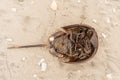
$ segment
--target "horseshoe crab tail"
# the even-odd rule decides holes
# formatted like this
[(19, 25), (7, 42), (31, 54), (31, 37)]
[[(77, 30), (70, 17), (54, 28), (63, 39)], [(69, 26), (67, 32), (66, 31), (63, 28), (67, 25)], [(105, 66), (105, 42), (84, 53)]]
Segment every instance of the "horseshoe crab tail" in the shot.
[(25, 48), (38, 47), (47, 47), (47, 44), (37, 44), (33, 45), (29, 45), (17, 46), (18, 45), (8, 47), (7, 49), (14, 49), (21, 48)]

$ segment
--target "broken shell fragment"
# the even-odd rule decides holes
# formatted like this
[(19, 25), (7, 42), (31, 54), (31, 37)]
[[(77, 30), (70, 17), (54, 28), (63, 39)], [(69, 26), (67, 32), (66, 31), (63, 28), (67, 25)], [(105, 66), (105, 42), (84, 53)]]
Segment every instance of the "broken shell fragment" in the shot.
[(54, 37), (52, 35), (49, 39), (49, 41), (54, 41)]
[(50, 6), (51, 9), (55, 11), (56, 11), (58, 7), (56, 1), (54, 0), (53, 1)]

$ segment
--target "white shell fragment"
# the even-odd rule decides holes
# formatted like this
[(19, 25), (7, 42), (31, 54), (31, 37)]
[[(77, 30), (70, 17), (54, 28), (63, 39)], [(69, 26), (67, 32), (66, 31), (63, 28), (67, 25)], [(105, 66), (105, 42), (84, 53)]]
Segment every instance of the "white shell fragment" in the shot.
[(41, 69), (41, 71), (46, 71), (47, 67), (47, 65), (44, 58), (42, 58), (39, 63), (39, 65)]
[(49, 38), (49, 41), (54, 41), (54, 37), (53, 36)]
[(108, 79), (112, 79), (112, 74), (106, 74), (106, 76)]
[(103, 32), (102, 34), (103, 38), (106, 38), (106, 36)]
[(8, 42), (12, 42), (14, 40), (11, 38), (6, 38), (7, 43)]
[(10, 9), (14, 12), (16, 12), (18, 10), (15, 8)]
[(47, 65), (46, 63), (42, 63), (41, 66), (41, 71), (46, 71)]
[(82, 1), (78, 0), (76, 1), (79, 3)]
[(107, 24), (108, 23), (110, 23), (110, 18), (108, 16), (106, 19)]
[(53, 1), (50, 6), (51, 9), (55, 11), (56, 11), (58, 7), (56, 1), (54, 0)]
[(26, 59), (26, 57), (24, 57), (23, 56), (22, 61), (25, 61)]
[(32, 76), (35, 78), (37, 78), (37, 75), (35, 74)]
[(114, 9), (113, 7), (112, 12), (115, 13), (116, 11), (115, 7)]
[(93, 19), (92, 22), (96, 23), (98, 21), (95, 19)]
[(76, 71), (79, 73), (81, 73), (81, 70)]

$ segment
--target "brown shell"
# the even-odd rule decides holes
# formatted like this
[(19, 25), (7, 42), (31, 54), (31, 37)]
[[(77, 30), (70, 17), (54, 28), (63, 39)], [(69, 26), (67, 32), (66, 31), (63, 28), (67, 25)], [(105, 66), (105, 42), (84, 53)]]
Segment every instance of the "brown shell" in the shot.
[(95, 55), (98, 48), (98, 37), (96, 32), (95, 29), (89, 26), (85, 25), (73, 24), (75, 25), (71, 25), (63, 27), (62, 26), (62, 30), (56, 32), (49, 37), (50, 50), (49, 50), (51, 54), (52, 54), (60, 59), (61, 61), (66, 62), (74, 62), (78, 61), (80, 62), (88, 60), (90, 58)]

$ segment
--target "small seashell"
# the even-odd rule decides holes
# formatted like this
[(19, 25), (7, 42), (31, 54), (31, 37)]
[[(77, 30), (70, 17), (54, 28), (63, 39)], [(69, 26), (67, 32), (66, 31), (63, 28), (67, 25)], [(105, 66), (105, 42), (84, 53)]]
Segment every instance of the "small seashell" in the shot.
[(106, 21), (108, 23), (110, 23), (110, 18), (108, 17)]
[(6, 38), (7, 43), (8, 42), (12, 42), (14, 40), (11, 38)]
[(98, 21), (95, 19), (91, 20), (95, 23)]
[(103, 38), (106, 38), (106, 36), (103, 32), (102, 34)]
[(47, 65), (44, 58), (42, 58), (39, 63), (40, 68), (41, 66), (41, 71), (46, 71), (47, 67)]
[(41, 71), (46, 71), (47, 65), (46, 63), (42, 63), (41, 66)]
[(50, 6), (51, 9), (55, 11), (56, 11), (58, 7), (56, 1), (54, 0), (53, 1)]
[(23, 56), (22, 61), (25, 61), (26, 59), (26, 57), (24, 57)]
[(15, 8), (10, 9), (14, 12), (16, 12), (18, 10)]
[(36, 78), (37, 76), (38, 75), (34, 74), (33, 77)]
[(82, 1), (78, 0), (76, 1), (79, 3)]
[(113, 7), (112, 12), (115, 13), (116, 11), (115, 7), (114, 9)]
[(76, 71), (79, 73), (81, 73), (81, 70)]
[(49, 39), (49, 41), (54, 41), (54, 37), (51, 36)]
[(112, 79), (112, 74), (108, 73), (110, 74), (106, 74), (106, 76), (108, 79)]
[(46, 60), (43, 58), (39, 61), (38, 65), (39, 65)]

